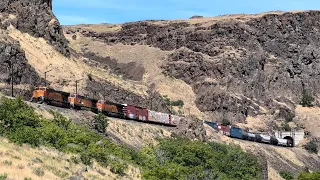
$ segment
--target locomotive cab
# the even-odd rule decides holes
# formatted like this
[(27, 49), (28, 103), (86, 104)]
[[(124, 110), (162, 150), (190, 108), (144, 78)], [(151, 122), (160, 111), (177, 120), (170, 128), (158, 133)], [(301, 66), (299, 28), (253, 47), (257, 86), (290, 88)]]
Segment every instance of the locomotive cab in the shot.
[(33, 101), (37, 101), (37, 102), (41, 101), (43, 102), (48, 95), (48, 88), (46, 87), (35, 87), (37, 88), (33, 91), (33, 95), (30, 101), (33, 102)]

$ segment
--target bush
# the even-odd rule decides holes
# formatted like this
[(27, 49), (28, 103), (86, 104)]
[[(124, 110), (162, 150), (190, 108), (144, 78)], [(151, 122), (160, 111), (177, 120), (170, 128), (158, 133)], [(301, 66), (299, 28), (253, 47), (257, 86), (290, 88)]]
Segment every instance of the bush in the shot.
[(282, 130), (287, 131), (291, 131), (291, 128), (289, 124), (287, 123), (282, 123)]
[(105, 133), (106, 129), (107, 128), (109, 124), (108, 121), (109, 121), (106, 116), (100, 113), (100, 114), (94, 116), (94, 127), (97, 131), (101, 133)]
[(90, 154), (86, 152), (82, 152), (84, 153), (81, 153), (80, 158), (83, 164), (88, 165), (88, 166), (92, 165), (92, 162)]
[(44, 170), (41, 168), (34, 168), (33, 171), (33, 173), (40, 177), (43, 176), (44, 176)]
[(8, 175), (5, 173), (4, 174), (0, 174), (0, 180), (6, 180)]
[(181, 100), (177, 100), (179, 101), (171, 101), (171, 104), (170, 102), (171, 106), (175, 106), (182, 107), (184, 106), (184, 102)]
[(313, 104), (314, 99), (311, 92), (309, 90), (303, 89), (302, 94), (302, 98), (300, 104), (304, 107), (311, 107), (313, 106), (312, 102)]
[(114, 161), (110, 163), (111, 168), (110, 166), (111, 173), (112, 172), (118, 174), (122, 176), (125, 175), (125, 171), (128, 167), (126, 163), (121, 162), (117, 161)]
[(317, 154), (318, 152), (318, 147), (316, 143), (312, 141), (311, 141), (304, 146), (304, 147), (309, 153), (313, 153)]
[(320, 178), (320, 172), (315, 172), (311, 173), (307, 172), (305, 172), (301, 173), (298, 177), (297, 180), (319, 180)]
[(286, 180), (293, 180), (294, 178), (293, 174), (289, 172), (283, 171), (284, 172), (280, 172), (280, 176)]
[(151, 146), (143, 149), (141, 152), (145, 157), (141, 162), (144, 168), (143, 175), (143, 179), (245, 179), (251, 180), (254, 179), (259, 179), (261, 176), (261, 167), (256, 158), (242, 151), (240, 147), (231, 146), (214, 143), (205, 143), (197, 141), (190, 141), (185, 139), (181, 139), (173, 139), (161, 140), (159, 145), (155, 147)]
[(223, 119), (221, 125), (223, 126), (227, 126), (231, 125), (230, 121), (228, 119), (224, 118)]

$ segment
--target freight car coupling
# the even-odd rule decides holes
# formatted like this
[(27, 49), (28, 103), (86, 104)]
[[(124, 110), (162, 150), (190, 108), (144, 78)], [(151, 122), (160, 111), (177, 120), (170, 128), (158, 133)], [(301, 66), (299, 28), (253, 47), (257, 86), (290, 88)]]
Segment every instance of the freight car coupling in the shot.
[(174, 126), (174, 127), (178, 125), (182, 117), (164, 113), (152, 111), (146, 108), (141, 107), (127, 104), (123, 104), (106, 101), (102, 100), (98, 100), (77, 94), (72, 94), (67, 92), (59, 91), (46, 87), (37, 87), (33, 92), (30, 102), (45, 103), (49, 105), (54, 106), (65, 108), (70, 108), (78, 110), (89, 110), (95, 113), (102, 113), (108, 116), (118, 118), (143, 122), (147, 123), (164, 125), (169, 126)]
[(250, 141), (259, 143), (263, 143), (280, 146), (287, 147), (294, 147), (294, 141), (292, 137), (278, 138), (272, 136), (255, 133), (253, 133), (247, 132), (240, 128), (232, 126), (223, 126), (223, 125), (219, 123), (213, 122), (204, 121), (204, 123), (222, 134), (227, 136), (233, 138)]

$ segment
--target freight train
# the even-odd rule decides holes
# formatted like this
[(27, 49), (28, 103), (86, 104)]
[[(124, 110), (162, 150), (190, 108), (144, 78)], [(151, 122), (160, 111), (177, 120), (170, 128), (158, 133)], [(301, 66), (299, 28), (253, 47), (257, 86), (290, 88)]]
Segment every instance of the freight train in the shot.
[(244, 140), (252, 141), (254, 142), (263, 143), (280, 146), (287, 147), (293, 147), (294, 145), (293, 139), (290, 137), (285, 137), (284, 139), (280, 138), (277, 138), (272, 136), (255, 133), (246, 132), (246, 131), (240, 128), (232, 126), (223, 126), (222, 124), (213, 122), (204, 121), (204, 123), (216, 130), (220, 132), (222, 134), (230, 137), (233, 138)]
[(70, 108), (74, 109), (79, 110), (83, 109), (92, 111), (96, 113), (102, 113), (108, 116), (124, 119), (132, 120), (141, 121), (149, 123), (159, 124), (171, 126), (176, 126), (179, 124), (181, 117), (169, 114), (158, 112), (152, 111), (142, 107), (126, 104), (121, 104), (103, 100), (98, 100), (84, 96), (76, 94), (72, 94), (67, 92), (59, 91), (46, 87), (35, 87), (37, 88), (33, 91), (33, 95), (30, 101), (33, 102), (44, 103), (55, 106), (66, 108)]

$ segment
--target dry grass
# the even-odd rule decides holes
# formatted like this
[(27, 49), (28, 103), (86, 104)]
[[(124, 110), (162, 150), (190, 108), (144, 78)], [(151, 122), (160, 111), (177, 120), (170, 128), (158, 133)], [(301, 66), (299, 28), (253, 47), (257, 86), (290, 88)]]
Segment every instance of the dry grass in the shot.
[(81, 28), (81, 30), (92, 31), (99, 33), (106, 32), (110, 32), (117, 31), (121, 29), (121, 25), (117, 24), (83, 24), (79, 25), (73, 26), (68, 26), (68, 28), (75, 30), (79, 28)]
[(268, 165), (268, 180), (284, 180), (276, 170), (272, 167)]
[[(43, 147), (35, 149), (30, 148), (28, 145), (19, 146), (9, 143), (6, 139), (0, 138), (0, 173), (7, 173), (9, 179), (17, 179), (32, 178), (33, 180), (42, 179), (65, 179), (71, 176), (81, 170), (85, 169), (85, 166), (80, 164), (76, 164), (70, 161), (71, 155), (64, 154), (55, 150)], [(87, 179), (139, 179), (139, 171), (131, 167), (129, 169), (128, 173), (132, 177), (127, 177), (119, 178), (116, 174), (111, 173), (109, 169), (101, 167), (95, 163), (92, 168), (88, 168), (88, 172), (83, 172), (83, 176)], [(42, 169), (44, 173), (43, 176), (38, 176), (35, 171), (37, 169)]]
[[(110, 56), (117, 59), (119, 63), (124, 63), (135, 62), (142, 65), (146, 70), (143, 80), (140, 82), (132, 82), (136, 86), (136, 89), (142, 89), (144, 94), (146, 91), (148, 86), (155, 84), (155, 88), (159, 93), (163, 95), (167, 95), (170, 99), (175, 100), (183, 100), (186, 106), (182, 109), (185, 113), (189, 112), (189, 107), (192, 114), (202, 118), (204, 117), (203, 113), (197, 108), (195, 103), (196, 97), (195, 93), (193, 91), (192, 87), (187, 84), (181, 80), (178, 80), (165, 76), (162, 72), (161, 66), (164, 64), (166, 57), (172, 52), (168, 51), (163, 51), (157, 48), (142, 45), (138, 45), (132, 46), (119, 44), (111, 46), (106, 45), (102, 42), (98, 41), (88, 38), (79, 36), (76, 41), (71, 40), (71, 35), (67, 35), (67, 37), (71, 43), (71, 47), (80, 53), (82, 47), (86, 47), (89, 51), (93, 52), (97, 55), (104, 57)], [(131, 82), (127, 80), (126, 83)]]
[(107, 81), (117, 86), (119, 86), (127, 90), (140, 95), (145, 95), (146, 88), (143, 88), (146, 86), (139, 86), (133, 82), (129, 82), (122, 79), (116, 76), (108, 74), (105, 70), (93, 68), (89, 66), (84, 63), (82, 58), (78, 59), (72, 58), (70, 59), (65, 57), (59, 53), (50, 45), (42, 38), (35, 38), (26, 33), (22, 33), (19, 31), (11, 27), (9, 31), (9, 35), (14, 39), (20, 42), (21, 48), (25, 51), (29, 64), (31, 64), (41, 76), (44, 76), (44, 72), (51, 69), (54, 70), (47, 74), (47, 80), (51, 82), (51, 86), (57, 89), (69, 92), (75, 92), (75, 80), (80, 79), (84, 79), (78, 83), (78, 89), (79, 93), (85, 94), (84, 87), (86, 87), (86, 79), (88, 79), (87, 74), (90, 73), (95, 77), (97, 77)]
[(301, 106), (298, 106), (296, 109), (296, 121), (294, 121), (298, 124), (302, 124), (305, 128), (305, 130), (310, 132), (312, 136), (319, 138), (320, 138), (320, 130), (319, 132), (320, 127), (320, 123), (319, 119), (320, 115), (320, 108), (316, 107), (310, 108), (305, 108)]
[(170, 137), (171, 135), (167, 128), (164, 127), (147, 124), (139, 123), (133, 123), (129, 121), (118, 120), (116, 119), (111, 119), (110, 123), (107, 129), (107, 134), (113, 134), (117, 136), (123, 143), (127, 144), (136, 148), (141, 148), (147, 145), (152, 144), (157, 144), (157, 142), (156, 138), (161, 138)]

